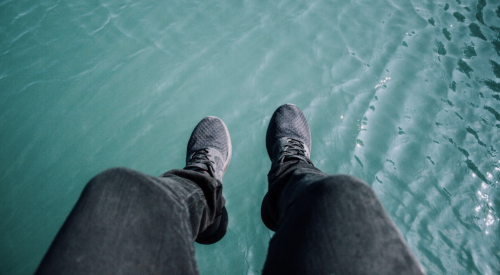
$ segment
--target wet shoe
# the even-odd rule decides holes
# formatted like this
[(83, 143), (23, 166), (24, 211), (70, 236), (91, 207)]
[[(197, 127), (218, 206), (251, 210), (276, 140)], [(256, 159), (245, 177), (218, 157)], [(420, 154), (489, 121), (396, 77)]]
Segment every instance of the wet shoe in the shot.
[[(311, 141), (311, 135), (309, 126), (305, 117), (301, 110), (296, 106), (292, 104), (286, 104), (279, 107), (274, 113), (269, 123), (266, 135), (266, 146), (268, 154), (272, 162), (271, 173), (280, 167), (281, 164), (290, 161), (304, 161), (311, 165), (310, 157)], [(275, 211), (277, 205), (271, 206), (269, 199), (268, 192), (262, 201), (261, 212), (262, 219), (267, 228), (274, 231), (276, 230), (277, 222), (277, 217)]]
[(310, 128), (304, 115), (300, 109), (294, 104), (286, 104), (279, 107), (274, 113), (271, 119), (267, 130), (266, 139), (266, 146), (268, 154), (272, 162), (272, 169), (286, 161), (293, 160), (302, 160), (312, 164), (310, 160), (311, 137)]
[[(200, 121), (193, 131), (189, 140), (187, 148), (186, 167), (183, 169), (204, 173), (214, 178), (222, 183), (223, 176), (227, 169), (231, 159), (232, 153), (232, 147), (229, 132), (223, 121), (217, 117), (209, 116)], [(228, 223), (228, 214), (224, 205), (220, 214), (216, 217), (211, 225), (206, 228), (203, 232), (199, 233), (195, 241), (201, 244), (212, 244), (217, 242), (223, 238), (227, 231)]]
[(222, 120), (216, 117), (210, 116), (200, 121), (193, 131), (188, 142), (187, 151), (186, 166), (184, 169), (197, 171), (206, 173), (216, 179), (222, 182), (223, 175), (226, 171), (231, 159), (232, 151), (231, 141), (228, 129)]

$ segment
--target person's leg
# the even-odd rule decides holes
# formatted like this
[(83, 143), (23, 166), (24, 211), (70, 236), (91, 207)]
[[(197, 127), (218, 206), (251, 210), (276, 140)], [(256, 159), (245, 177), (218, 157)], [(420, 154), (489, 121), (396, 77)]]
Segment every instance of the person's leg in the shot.
[[(123, 168), (110, 169), (96, 176), (87, 184), (80, 198), (56, 237), (37, 270), (37, 274), (198, 274), (194, 253), (194, 241), (206, 244), (215, 242), (224, 236), (227, 226), (227, 214), (224, 207), (225, 201), (222, 195), (222, 177), (229, 162), (230, 150), (222, 150), (219, 145), (213, 146), (210, 138), (221, 138), (216, 134), (200, 137), (200, 127), (205, 130), (223, 125), (221, 120), (213, 118), (206, 118), (195, 128), (188, 144), (187, 164), (185, 170), (172, 170), (159, 177), (151, 177), (135, 171)], [(223, 140), (230, 146), (229, 136), (224, 125)], [(199, 147), (201, 140), (204, 146)], [(217, 155), (218, 159), (214, 159), (213, 155)]]
[[(421, 266), (408, 248), (404, 240), (371, 188), (365, 183), (351, 176), (339, 175), (333, 176), (323, 173), (314, 167), (309, 159), (310, 141), (309, 130), (293, 130), (298, 120), (303, 128), (305, 117), (295, 105), (284, 105), (278, 109), (271, 120), (266, 143), (273, 143), (267, 148), (274, 165), (269, 174), (269, 190), (263, 202), (262, 217), (265, 225), (276, 232), (271, 240), (263, 274), (422, 274)], [(288, 143), (281, 135), (291, 135), (296, 145)], [(288, 122), (284, 126), (279, 124), (284, 120)]]
[[(157, 273), (190, 274), (197, 274), (193, 242), (197, 235), (201, 220), (207, 219), (203, 213), (207, 206), (201, 189), (191, 180), (177, 175), (169, 175), (164, 178), (156, 178), (123, 168), (117, 168), (108, 170), (94, 177), (86, 186), (80, 198), (57, 236), (38, 269), (38, 274), (153, 274)], [(184, 171), (195, 176), (203, 176), (194, 171)]]

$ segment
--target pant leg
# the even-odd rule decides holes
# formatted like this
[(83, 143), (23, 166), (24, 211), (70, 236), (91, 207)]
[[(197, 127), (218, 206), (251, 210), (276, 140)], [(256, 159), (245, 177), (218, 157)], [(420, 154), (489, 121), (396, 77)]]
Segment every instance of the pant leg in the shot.
[(271, 214), (276, 220), (275, 234), (271, 240), (263, 274), (423, 274), (421, 267), (407, 246), (402, 236), (391, 220), (373, 191), (367, 184), (351, 176), (341, 175), (334, 176), (323, 173), (307, 163), (301, 161), (287, 164), (270, 173), (269, 178), (270, 186), (268, 194), (269, 209), (275, 212)]
[(224, 204), (220, 182), (196, 172), (183, 170), (173, 170), (159, 177), (152, 177), (129, 169), (115, 168), (103, 172), (95, 177), (87, 184), (74, 208), (60, 230), (40, 265), (36, 274), (198, 274), (194, 251), (194, 241), (198, 234), (214, 221), (215, 216), (219, 214)]

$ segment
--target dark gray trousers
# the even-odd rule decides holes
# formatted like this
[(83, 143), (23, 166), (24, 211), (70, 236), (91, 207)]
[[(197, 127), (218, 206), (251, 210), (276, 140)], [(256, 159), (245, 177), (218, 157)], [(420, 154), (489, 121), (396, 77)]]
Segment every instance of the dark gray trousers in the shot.
[[(38, 269), (37, 274), (198, 274), (193, 244), (198, 234), (208, 227), (221, 212), (224, 202), (221, 183), (213, 178), (194, 171), (172, 170), (159, 177), (151, 177), (129, 169), (115, 168), (103, 172), (92, 179), (85, 188), (80, 198), (53, 242)], [(422, 274), (419, 264), (410, 252), (403, 239), (369, 186), (359, 180), (349, 176), (332, 176), (325, 174), (303, 161), (283, 165), (269, 174), (269, 204), (276, 219), (276, 233), (271, 240), (263, 274)]]
[(276, 221), (275, 234), (271, 240), (263, 274), (423, 274), (420, 264), (410, 251), (401, 235), (371, 188), (365, 183), (356, 178), (346, 175), (327, 175), (304, 161), (284, 163), (269, 173), (269, 191), (267, 195), (272, 216)]

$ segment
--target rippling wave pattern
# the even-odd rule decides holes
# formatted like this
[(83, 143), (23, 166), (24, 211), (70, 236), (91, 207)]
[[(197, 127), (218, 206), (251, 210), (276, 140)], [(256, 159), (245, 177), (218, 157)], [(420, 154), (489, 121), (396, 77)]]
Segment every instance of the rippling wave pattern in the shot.
[(227, 124), (233, 139), (233, 160), (224, 179), (224, 189), (230, 221), (228, 234), (221, 242), (210, 246), (195, 245), (201, 274), (261, 274), (271, 234), (260, 221), (260, 202), (267, 189), (266, 175), (270, 165), (264, 146), (265, 131), (272, 113), (282, 103), (293, 102), (303, 109), (310, 123), (313, 137), (312, 161), (327, 173), (348, 173), (363, 179), (373, 187), (428, 274), (496, 274), (500, 273), (499, 190), (500, 166), (500, 2), (491, 0), (329, 1), (172, 1), (138, 0), (26, 1), (0, 0), (0, 218), (0, 274), (29, 274), (33, 272), (89, 179), (101, 170), (115, 166), (125, 166), (155, 175), (183, 165), (186, 144), (192, 129), (206, 115), (220, 116)]

